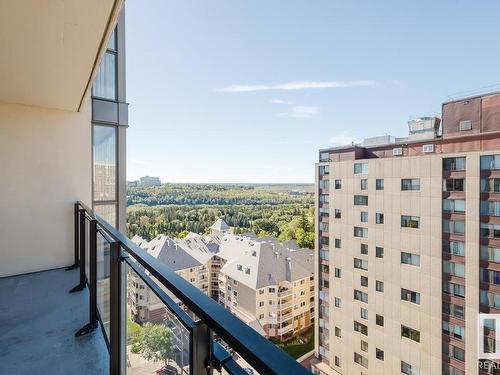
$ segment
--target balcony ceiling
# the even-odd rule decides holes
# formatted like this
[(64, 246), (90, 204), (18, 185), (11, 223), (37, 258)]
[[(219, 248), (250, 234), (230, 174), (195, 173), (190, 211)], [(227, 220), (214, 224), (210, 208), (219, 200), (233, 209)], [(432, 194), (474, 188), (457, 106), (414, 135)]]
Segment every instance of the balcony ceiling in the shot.
[(96, 67), (102, 56), (124, 0), (2, 0), (0, 4), (0, 101), (72, 111), (78, 111), (89, 84), (95, 75)]

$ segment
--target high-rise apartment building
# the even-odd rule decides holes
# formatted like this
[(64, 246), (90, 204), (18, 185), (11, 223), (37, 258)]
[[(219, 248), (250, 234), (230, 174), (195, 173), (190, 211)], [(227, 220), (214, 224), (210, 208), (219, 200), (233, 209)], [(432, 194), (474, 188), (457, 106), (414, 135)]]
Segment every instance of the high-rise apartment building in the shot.
[[(409, 122), (409, 137), (397, 138), (388, 136), (366, 139), (363, 143), (321, 150), (316, 168), (316, 255), (317, 295), (315, 348), (318, 361), (312, 368), (317, 374), (446, 374), (457, 375), (482, 373), (478, 366), (478, 312), (496, 313), (500, 307), (500, 262), (500, 94), (495, 93), (443, 103), (441, 124), (440, 118), (422, 118)], [(485, 349), (494, 349), (494, 333), (490, 330), (485, 339)]]

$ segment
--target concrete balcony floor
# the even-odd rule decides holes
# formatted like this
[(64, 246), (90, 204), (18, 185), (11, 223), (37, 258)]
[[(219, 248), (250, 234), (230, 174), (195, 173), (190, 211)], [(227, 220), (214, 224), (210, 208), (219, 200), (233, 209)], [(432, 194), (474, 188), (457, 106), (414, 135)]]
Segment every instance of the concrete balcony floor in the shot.
[(105, 341), (99, 328), (86, 336), (75, 338), (74, 333), (88, 322), (88, 290), (70, 294), (68, 292), (72, 287), (78, 284), (79, 270), (65, 271), (61, 269), (4, 278), (0, 279), (0, 374), (105, 374), (109, 372), (109, 357)]

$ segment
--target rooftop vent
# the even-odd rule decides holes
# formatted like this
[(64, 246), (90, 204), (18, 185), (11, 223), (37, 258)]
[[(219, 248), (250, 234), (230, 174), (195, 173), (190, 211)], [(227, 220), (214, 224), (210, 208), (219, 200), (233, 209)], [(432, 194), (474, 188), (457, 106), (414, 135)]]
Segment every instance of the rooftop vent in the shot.
[(245, 268), (245, 272), (246, 274), (250, 274), (250, 268)]
[(243, 268), (241, 264), (238, 264), (237, 266), (237, 270), (241, 271)]

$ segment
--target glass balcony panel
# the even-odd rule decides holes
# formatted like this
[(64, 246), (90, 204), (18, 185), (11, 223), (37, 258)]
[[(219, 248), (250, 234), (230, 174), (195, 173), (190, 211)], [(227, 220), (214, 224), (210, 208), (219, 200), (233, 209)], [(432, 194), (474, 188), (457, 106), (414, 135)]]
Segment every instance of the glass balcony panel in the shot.
[(190, 339), (190, 332), (153, 291), (130, 266), (122, 267), (126, 275), (126, 309), (127, 313), (126, 334), (126, 358), (127, 374), (143, 375), (148, 374), (154, 375), (158, 374), (165, 375), (175, 374), (180, 375), (187, 375), (190, 371), (189, 357)]
[(109, 342), (110, 334), (109, 332), (110, 312), (110, 244), (106, 238), (99, 232), (97, 232), (97, 244), (96, 253), (97, 271), (96, 275), (97, 287), (97, 307), (100, 318)]

